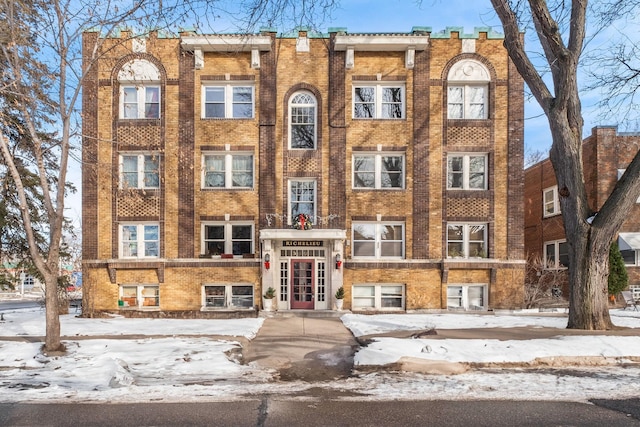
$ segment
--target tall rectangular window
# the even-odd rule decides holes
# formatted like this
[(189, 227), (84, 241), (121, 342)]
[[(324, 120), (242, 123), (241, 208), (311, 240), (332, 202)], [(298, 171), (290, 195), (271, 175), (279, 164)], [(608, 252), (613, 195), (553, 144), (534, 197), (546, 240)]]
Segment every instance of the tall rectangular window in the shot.
[(241, 255), (254, 253), (253, 236), (253, 224), (247, 223), (228, 222), (226, 223), (206, 223), (202, 225), (202, 254), (212, 256), (226, 254)]
[(485, 258), (488, 256), (487, 249), (487, 224), (447, 224), (447, 257), (452, 258)]
[(302, 180), (298, 181), (289, 181), (289, 201), (290, 223), (293, 218), (301, 214), (306, 214), (311, 218), (315, 218), (316, 210), (316, 182), (313, 180)]
[(553, 216), (561, 213), (558, 195), (558, 186), (554, 186), (543, 190), (543, 216), (546, 217)]
[(121, 224), (120, 227), (120, 258), (155, 258), (159, 257), (159, 224)]
[(403, 223), (354, 222), (352, 225), (353, 231), (353, 258), (393, 258), (400, 259), (404, 258), (404, 250), (405, 244), (404, 227)]
[(159, 169), (160, 159), (159, 154), (120, 154), (120, 174), (121, 172), (120, 188), (125, 189), (156, 189), (160, 187), (160, 178)]
[(253, 118), (254, 114), (254, 88), (250, 85), (242, 85), (230, 84), (218, 85), (208, 84), (203, 86), (202, 91), (202, 118), (225, 118), (229, 119), (248, 118)]
[(487, 190), (487, 154), (450, 154), (447, 158), (447, 189), (472, 190)]
[(147, 119), (156, 119), (160, 117), (160, 86), (143, 85), (129, 86), (122, 85), (120, 95), (120, 118), (125, 119), (136, 119), (140, 118)]
[(404, 155), (386, 154), (357, 154), (353, 156), (353, 187), (365, 189), (400, 189), (404, 188), (404, 170), (405, 168)]
[(216, 188), (239, 189), (253, 188), (254, 182), (254, 170), (253, 154), (245, 153), (213, 153), (209, 154), (204, 154), (202, 161), (203, 165), (202, 188)]
[(378, 119), (400, 119), (404, 118), (405, 106), (405, 88), (404, 84), (399, 85), (370, 83), (370, 84), (353, 85), (353, 119), (371, 118)]

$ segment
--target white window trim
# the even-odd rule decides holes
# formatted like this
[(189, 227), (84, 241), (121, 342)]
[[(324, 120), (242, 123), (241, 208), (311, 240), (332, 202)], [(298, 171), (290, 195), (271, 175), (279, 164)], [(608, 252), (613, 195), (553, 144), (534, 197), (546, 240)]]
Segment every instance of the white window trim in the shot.
[[(288, 115), (288, 150), (316, 150), (318, 145), (318, 102), (315, 96), (310, 92), (302, 90), (292, 94), (289, 100), (287, 113)], [(313, 142), (313, 147), (292, 147), (292, 131), (293, 127), (292, 118), (292, 108), (295, 107), (313, 107), (314, 114), (313, 125), (314, 129)], [(297, 95), (302, 93), (306, 94), (313, 99), (313, 103), (305, 104), (292, 104)]]
[[(394, 221), (382, 221), (378, 222), (368, 221), (358, 221), (352, 223), (351, 240), (353, 245), (355, 246), (356, 242), (361, 242), (355, 239), (355, 229), (358, 224), (367, 225), (375, 225), (376, 231), (375, 230), (374, 251), (374, 256), (364, 255), (355, 255), (355, 248), (352, 253), (353, 259), (404, 259), (406, 254), (406, 227), (404, 222)], [(402, 226), (401, 255), (399, 256), (382, 256), (382, 245), (383, 241), (381, 237), (382, 226)], [(386, 243), (397, 242), (396, 240), (385, 240)]]
[[(543, 217), (550, 217), (555, 216), (561, 214), (560, 205), (559, 200), (558, 189), (557, 185), (551, 187), (545, 188), (542, 193)], [(546, 195), (548, 192), (552, 192), (553, 202), (553, 212), (547, 212), (547, 205), (551, 203), (546, 203)]]
[[(621, 180), (620, 179), (626, 170), (626, 168), (620, 169), (621, 168), (617, 169), (617, 180)], [(640, 197), (639, 196), (635, 203), (640, 203)]]
[[(567, 243), (566, 239), (558, 239), (560, 240), (545, 241), (543, 244), (543, 257), (544, 261), (545, 269), (552, 270), (565, 270), (569, 267), (560, 265), (559, 254), (559, 248), (561, 243)], [(547, 250), (547, 246), (554, 245), (555, 257), (554, 261), (554, 265), (552, 266), (547, 265), (548, 261)]]
[[(120, 175), (119, 186), (120, 189), (129, 189), (124, 187), (124, 164), (123, 157), (130, 156), (137, 156), (137, 177), (138, 183), (136, 187), (131, 187), (134, 189), (159, 189), (161, 185), (160, 181), (161, 181), (160, 169), (161, 163), (160, 154), (156, 152), (146, 152), (142, 153), (132, 152), (121, 152), (119, 155), (119, 177)], [(150, 186), (145, 183), (145, 156), (151, 156), (158, 159), (158, 186)]]
[[(470, 310), (469, 301), (469, 288), (474, 287), (482, 287), (483, 294), (482, 299), (484, 306), (474, 306), (480, 308), (476, 309), (470, 308), (474, 311), (486, 311), (488, 308), (488, 285), (484, 283), (472, 283), (464, 284), (456, 283), (452, 283), (447, 285), (447, 310), (463, 310), (467, 311)], [(461, 287), (461, 292), (460, 296), (461, 300), (461, 306), (450, 306), (448, 301), (449, 297), (449, 288), (454, 288)]]
[[(255, 288), (254, 284), (248, 283), (204, 283), (201, 288), (201, 310), (206, 311), (229, 310), (229, 309), (238, 310), (253, 310), (255, 305)], [(233, 305), (233, 287), (237, 286), (250, 286), (252, 289), (251, 299), (252, 301), (251, 306), (247, 307), (237, 306)], [(206, 296), (206, 287), (211, 287), (214, 286), (224, 287), (224, 307), (217, 307), (207, 306)]]
[[(119, 117), (123, 120), (156, 120), (161, 117), (162, 93), (160, 85), (156, 83), (127, 83), (121, 82), (120, 86), (119, 101)], [(158, 117), (145, 118), (146, 91), (147, 88), (158, 88)], [(125, 112), (124, 93), (126, 88), (136, 88), (137, 110), (137, 117), (125, 117)]]
[[(160, 234), (161, 236), (160, 224), (155, 222), (124, 222), (119, 224), (118, 228), (119, 244), (119, 258), (124, 259), (156, 259), (160, 257), (161, 247)], [(144, 226), (148, 226), (150, 225), (158, 227), (158, 256), (151, 256), (141, 255), (141, 252), (144, 252)], [(136, 231), (138, 238), (137, 242), (138, 246), (138, 256), (124, 256), (124, 250), (123, 227), (125, 226), (136, 226), (138, 231)]]
[[(484, 259), (488, 258), (488, 223), (468, 223), (452, 222), (447, 224), (446, 230), (447, 254), (447, 258), (452, 259)], [(463, 226), (463, 240), (462, 238), (463, 253), (459, 256), (453, 256), (449, 254), (449, 241), (448, 232), (450, 226)], [(483, 249), (485, 253), (485, 257), (479, 256), (471, 256), (469, 246), (471, 242), (470, 237), (470, 228), (475, 226), (484, 226), (483, 235)], [(459, 241), (451, 241), (455, 243)]]
[[(488, 187), (488, 153), (449, 153), (447, 156), (447, 190), (458, 191), (485, 191)], [(470, 168), (470, 163), (471, 157), (484, 157), (484, 184), (483, 188), (470, 188), (469, 184)], [(449, 159), (453, 157), (463, 157), (463, 184), (462, 188), (453, 187), (449, 187), (448, 179), (449, 173)]]
[[(249, 221), (206, 221), (201, 223), (201, 255), (206, 255), (206, 242), (205, 238), (206, 234), (205, 232), (207, 226), (220, 226), (224, 227), (224, 254), (233, 254), (233, 247), (232, 230), (233, 226), (247, 226), (251, 227), (251, 237), (250, 246), (251, 254), (255, 253), (255, 230), (254, 223)], [(233, 256), (238, 258), (242, 258), (243, 254)], [(212, 255), (218, 257), (220, 255)]]
[[(215, 152), (203, 152), (201, 158), (201, 189), (212, 190), (219, 190), (223, 189), (228, 190), (240, 190), (253, 189), (255, 186), (255, 158), (254, 153), (250, 152), (235, 151), (233, 152)], [(212, 187), (206, 186), (206, 162), (205, 160), (207, 156), (224, 156), (225, 187)], [(233, 158), (236, 156), (251, 156), (252, 164), (252, 178), (251, 185), (242, 187), (240, 186), (233, 186)]]
[(318, 201), (317, 197), (318, 195), (318, 191), (317, 180), (313, 179), (307, 179), (302, 178), (298, 179), (291, 179), (288, 181), (287, 194), (287, 201), (288, 205), (287, 209), (287, 224), (292, 226), (293, 222), (293, 218), (292, 211), (293, 201), (291, 200), (291, 196), (292, 184), (295, 182), (311, 182), (314, 184), (313, 189), (313, 206), (312, 215), (310, 215), (312, 220), (315, 220), (317, 213), (317, 207)]
[[(209, 82), (201, 84), (201, 119), (228, 119), (232, 120), (251, 119), (255, 118), (255, 82), (234, 81), (236, 82), (217, 83)], [(251, 117), (233, 117), (233, 89), (237, 87), (247, 87), (251, 88)], [(206, 117), (206, 89), (213, 87), (224, 88), (224, 105), (225, 113), (224, 117)]]
[[(366, 82), (359, 82), (352, 85), (352, 119), (357, 120), (406, 120), (406, 82), (386, 82), (382, 83)], [(373, 87), (375, 90), (375, 99), (374, 103), (375, 113), (373, 117), (356, 117), (356, 89), (363, 87)], [(383, 102), (382, 93), (384, 88), (399, 88), (401, 91), (401, 118), (386, 117), (382, 117), (382, 106), (387, 102)]]
[[(124, 296), (123, 293), (123, 287), (133, 287), (137, 288), (136, 295), (137, 305), (135, 306), (124, 305), (119, 307), (121, 309), (130, 309), (147, 310), (151, 310), (151, 311), (160, 309), (160, 289), (159, 284), (125, 284), (119, 284), (119, 298), (121, 301)], [(148, 306), (144, 306), (144, 298), (143, 291), (145, 287), (152, 287), (157, 288), (158, 292), (158, 305)]]
[[(404, 311), (406, 306), (406, 285), (401, 283), (359, 283), (353, 285), (351, 302), (353, 311), (365, 311), (369, 310), (382, 311)], [(382, 290), (383, 287), (401, 287), (402, 291), (401, 302), (401, 307), (382, 307), (382, 299), (383, 301)], [(374, 307), (365, 307), (357, 306), (356, 303), (357, 298), (355, 288), (359, 287), (374, 287)]]
[[(359, 190), (401, 190), (405, 189), (406, 173), (406, 156), (404, 153), (390, 152), (385, 152), (372, 154), (363, 152), (353, 153), (352, 160), (352, 188)], [(402, 161), (401, 182), (401, 186), (397, 187), (382, 187), (382, 157), (401, 157)], [(366, 157), (374, 157), (374, 165), (375, 181), (373, 187), (358, 187), (355, 185), (356, 181), (356, 173), (357, 173), (355, 165), (357, 156), (358, 158)]]
[[(463, 94), (462, 117), (449, 117), (449, 107), (452, 102), (449, 98), (449, 92), (447, 92), (448, 100), (447, 107), (447, 118), (453, 120), (484, 120), (488, 119), (488, 98), (489, 86), (488, 82), (481, 82), (471, 83), (450, 81), (448, 84), (447, 91), (451, 88), (456, 88), (454, 87), (462, 88)], [(483, 117), (468, 117), (471, 104), (470, 100), (469, 89), (475, 87), (484, 87), (483, 100)]]

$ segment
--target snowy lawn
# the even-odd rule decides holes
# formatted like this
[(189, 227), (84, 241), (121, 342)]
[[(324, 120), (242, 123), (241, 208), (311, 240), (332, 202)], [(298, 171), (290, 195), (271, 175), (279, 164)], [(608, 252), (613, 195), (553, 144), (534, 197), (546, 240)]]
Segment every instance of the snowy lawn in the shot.
[[(72, 314), (61, 316), (61, 329), (68, 352), (62, 356), (45, 356), (40, 352), (41, 344), (28, 338), (44, 335), (44, 312), (36, 308), (4, 312), (4, 321), (0, 321), (0, 336), (23, 340), (0, 340), (0, 402), (98, 401), (105, 402), (230, 400), (265, 394), (294, 395), (314, 387), (353, 393), (351, 399), (547, 399), (583, 400), (590, 398), (625, 398), (640, 395), (640, 368), (622, 365), (626, 357), (640, 357), (640, 337), (578, 336), (522, 341), (374, 338), (372, 343), (355, 355), (355, 366), (395, 363), (399, 360), (444, 360), (450, 363), (521, 362), (536, 358), (590, 356), (619, 358), (620, 365), (586, 369), (575, 375), (551, 371), (501, 370), (470, 371), (459, 375), (427, 375), (410, 372), (404, 373), (364, 372), (353, 378), (319, 384), (274, 381), (273, 373), (252, 365), (243, 365), (237, 362), (242, 340), (254, 338), (265, 319), (184, 320), (170, 319), (128, 319), (120, 317), (105, 319), (81, 319)], [(398, 330), (495, 328), (520, 326), (566, 328), (566, 317), (554, 316), (467, 314), (421, 314), (364, 316), (345, 314), (341, 320), (357, 336), (372, 335)], [(640, 312), (611, 310), (615, 325), (640, 328)], [(130, 339), (121, 335), (144, 336), (138, 339)]]

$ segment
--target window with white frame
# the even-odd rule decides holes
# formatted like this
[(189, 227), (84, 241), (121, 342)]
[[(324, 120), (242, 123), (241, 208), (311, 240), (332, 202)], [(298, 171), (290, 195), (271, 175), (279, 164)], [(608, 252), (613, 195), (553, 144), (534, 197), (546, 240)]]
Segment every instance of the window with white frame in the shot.
[(544, 243), (544, 258), (546, 261), (546, 269), (564, 269), (569, 267), (569, 247), (566, 240), (557, 240), (555, 241), (549, 241)]
[(487, 154), (449, 154), (447, 157), (447, 189), (468, 190), (487, 190)]
[(240, 189), (253, 188), (254, 182), (254, 156), (250, 153), (237, 153), (207, 153), (202, 155), (202, 167), (203, 171), (202, 182), (202, 188), (215, 188)]
[[(622, 169), (617, 169), (617, 179), (619, 180), (622, 176), (626, 170), (626, 168)], [(640, 197), (639, 196), (635, 203), (640, 203)]]
[(355, 284), (352, 289), (352, 310), (366, 310), (370, 309), (384, 311), (404, 310), (405, 306), (405, 286), (401, 284)]
[(558, 189), (557, 184), (556, 186), (550, 187), (543, 190), (543, 213), (544, 217), (554, 216), (561, 213), (560, 208), (558, 193)]
[(488, 256), (487, 245), (487, 224), (462, 223), (462, 224), (453, 223), (447, 225), (447, 258), (485, 258)]
[(450, 70), (447, 77), (448, 87), (447, 92), (448, 114), (448, 119), (488, 119), (488, 98), (490, 75), (488, 70), (481, 62), (471, 59), (465, 59), (455, 63)]
[(206, 284), (202, 288), (203, 309), (252, 309), (254, 305), (254, 287), (250, 284)]
[(121, 285), (120, 287), (119, 304), (121, 308), (127, 308), (150, 309), (157, 308), (160, 306), (159, 301), (159, 285), (144, 284), (146, 285)]
[(317, 131), (316, 125), (317, 121), (317, 103), (315, 98), (310, 92), (297, 92), (291, 98), (289, 102), (289, 149), (316, 149)]
[(152, 62), (141, 59), (134, 59), (124, 64), (118, 73), (118, 81), (120, 85), (119, 92), (119, 117), (122, 119), (158, 119), (160, 116), (161, 89), (160, 88), (161, 74), (159, 70)]
[(405, 88), (404, 84), (374, 83), (360, 84), (353, 86), (353, 119), (371, 118), (376, 119), (402, 119), (405, 115)]
[(289, 223), (292, 223), (291, 220), (301, 214), (306, 214), (311, 218), (315, 218), (316, 210), (316, 184), (315, 180), (293, 180), (289, 182), (289, 210), (290, 216)]
[(241, 119), (254, 117), (254, 89), (253, 85), (242, 83), (229, 83), (225, 84), (206, 84), (202, 86), (202, 118), (214, 118)]
[(487, 286), (474, 284), (472, 285), (464, 285), (452, 284), (447, 286), (447, 308), (451, 310), (487, 310)]
[(400, 189), (404, 188), (404, 181), (405, 159), (404, 155), (376, 153), (374, 154), (363, 154), (359, 153), (353, 155), (353, 188), (381, 189)]
[(210, 256), (226, 254), (241, 255), (254, 253), (254, 237), (253, 224), (244, 222), (224, 222), (222, 223), (206, 223), (202, 224), (202, 254)]
[(159, 224), (149, 223), (147, 224), (120, 224), (120, 239), (121, 237), (120, 254), (120, 258), (155, 258), (159, 257)]
[(137, 85), (122, 85), (120, 89), (121, 103), (120, 117), (123, 119), (156, 119), (160, 117), (160, 86), (154, 85), (141, 84)]
[(487, 84), (481, 85), (450, 85), (448, 88), (448, 115), (449, 119), (487, 119)]
[(353, 258), (393, 258), (400, 259), (404, 258), (405, 237), (404, 232), (405, 230), (404, 223), (360, 222), (353, 222), (352, 227)]
[(120, 188), (125, 189), (156, 189), (160, 187), (160, 175), (159, 171), (160, 161), (160, 156), (156, 153), (149, 154), (137, 153), (124, 153), (120, 155)]

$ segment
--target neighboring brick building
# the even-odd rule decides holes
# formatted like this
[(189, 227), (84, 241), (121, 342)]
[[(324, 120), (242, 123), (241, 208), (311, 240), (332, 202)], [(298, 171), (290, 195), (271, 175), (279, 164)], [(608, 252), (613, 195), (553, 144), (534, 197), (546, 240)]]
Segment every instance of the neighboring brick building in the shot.
[[(129, 32), (102, 41), (103, 58), (88, 73), (83, 90), (83, 246), (85, 309), (122, 312), (132, 315), (194, 316), (253, 315), (266, 288), (277, 289), (277, 310), (331, 310), (336, 289), (345, 286), (345, 308), (355, 311), (410, 311), (426, 309), (491, 309), (523, 306), (524, 245), (523, 226), (523, 82), (504, 49), (502, 36), (484, 28), (465, 35), (457, 27), (438, 33), (420, 27), (407, 34), (349, 34), (343, 29), (330, 29), (328, 35), (299, 31), (283, 36), (269, 30), (250, 35), (199, 35), (185, 31), (177, 37), (134, 38)], [(86, 60), (100, 34), (88, 32), (83, 36)]]
[[(559, 204), (557, 184), (553, 167), (548, 158), (525, 170), (525, 250), (528, 255), (538, 255), (547, 260), (548, 268), (566, 268), (568, 261), (568, 245), (566, 241), (563, 222)], [(593, 127), (592, 134), (583, 140), (583, 162), (588, 203), (593, 211), (597, 212), (611, 193), (617, 181), (640, 148), (640, 133), (618, 133), (616, 127)], [(618, 242), (626, 264), (631, 289), (640, 298), (640, 198), (639, 203), (634, 206), (620, 230)]]

